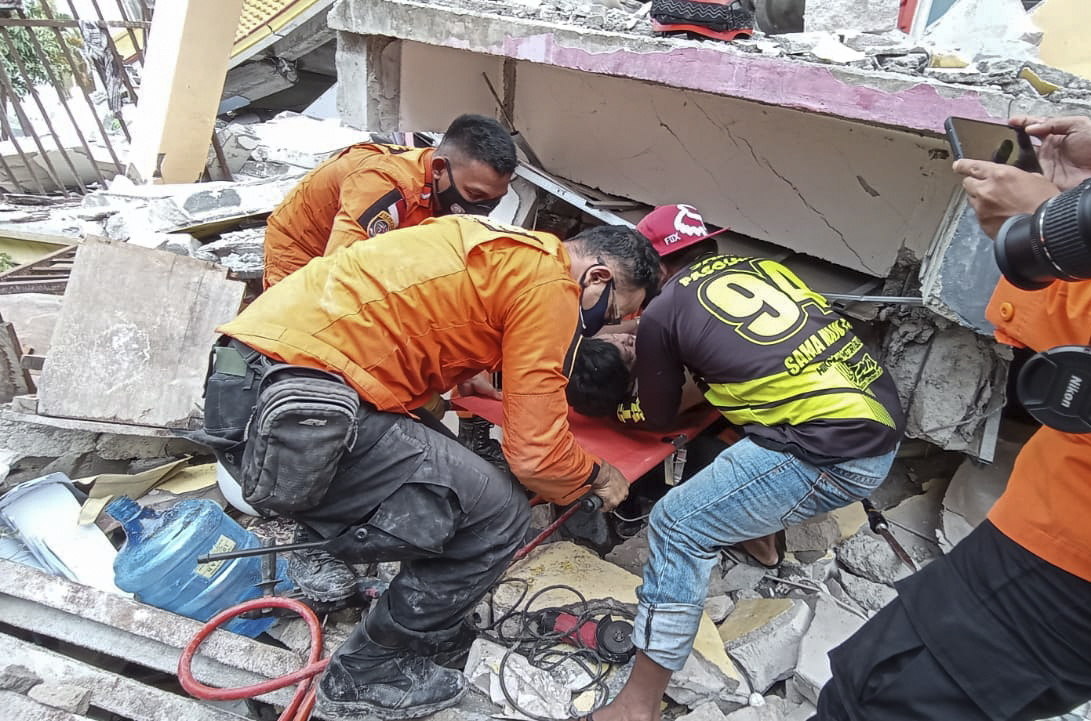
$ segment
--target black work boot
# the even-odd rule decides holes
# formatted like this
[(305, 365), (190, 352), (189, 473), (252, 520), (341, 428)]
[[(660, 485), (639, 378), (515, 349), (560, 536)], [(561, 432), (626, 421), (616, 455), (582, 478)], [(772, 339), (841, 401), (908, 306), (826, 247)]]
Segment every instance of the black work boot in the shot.
[(499, 442), (490, 436), (491, 423), (483, 418), (475, 416), (470, 418), (459, 418), (458, 427), (458, 439), (461, 444), (505, 473), (510, 473), (510, 469)]
[(332, 721), (355, 721), (363, 717), (373, 717), (387, 721), (397, 721), (425, 716), (457, 704), (467, 690), (467, 681), (461, 672), (441, 667), (425, 655), (435, 652), (454, 632), (431, 634), (406, 629), (393, 622), (380, 599), (370, 613), (336, 651), (318, 685), (316, 709), (321, 716)]
[(463, 670), (471, 648), (478, 635), (478, 630), (471, 623), (463, 621), (456, 629), (451, 637), (437, 645), (437, 650), (431, 658), (438, 665), (453, 669)]
[[(323, 549), (315, 548), (293, 551), (288, 556), (287, 572), (290, 580), (296, 584), (302, 594), (316, 601), (330, 603), (346, 599), (356, 591), (356, 575), (348, 565)], [(294, 543), (323, 540), (306, 526), (297, 523), (296, 529), (293, 539)]]

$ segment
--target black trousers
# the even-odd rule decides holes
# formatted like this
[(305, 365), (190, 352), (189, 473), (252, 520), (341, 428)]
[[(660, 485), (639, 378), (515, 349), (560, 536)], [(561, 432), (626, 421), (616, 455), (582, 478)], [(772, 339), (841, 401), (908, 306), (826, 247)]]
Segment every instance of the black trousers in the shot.
[[(395, 627), (417, 632), (444, 632), (456, 627), (503, 573), (524, 538), (530, 520), (526, 496), (507, 475), (445, 435), (404, 415), (380, 412), (362, 402), (356, 441), (342, 458), (329, 489), (318, 506), (292, 516), (330, 540), (330, 552), (348, 562), (401, 561), (401, 569), (382, 600)], [(245, 445), (245, 429), (256, 399), (258, 378), (267, 359), (233, 340), (230, 344), (244, 354), (247, 371), (231, 373), (212, 370), (206, 384), (205, 415), (206, 442), (214, 448), (222, 464), (237, 477)]]
[(1091, 584), (1038, 558), (1002, 534), (987, 520), (950, 553), (898, 584), (899, 596), (829, 655), (834, 678), (821, 691), (815, 721), (923, 721), (932, 719), (958, 721), (1030, 721), (1060, 715), (1091, 699)]

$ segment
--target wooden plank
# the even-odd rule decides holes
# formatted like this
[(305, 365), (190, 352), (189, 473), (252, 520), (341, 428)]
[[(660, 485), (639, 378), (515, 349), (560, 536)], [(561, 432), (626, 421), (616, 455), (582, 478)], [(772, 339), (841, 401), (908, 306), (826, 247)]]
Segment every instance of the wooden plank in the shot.
[[(152, 687), (4, 634), (0, 634), (0, 643), (5, 650), (5, 656), (13, 662), (25, 666), (48, 683), (70, 684), (91, 690), (91, 705), (136, 721), (239, 721), (240, 716), (198, 702), (190, 698), (174, 694)], [(40, 719), (51, 721), (67, 721), (85, 718), (61, 711), (61, 715), (8, 715), (13, 719)], [(55, 712), (60, 710), (42, 706), (40, 708)]]
[(0, 403), (9, 403), (15, 395), (24, 395), (33, 392), (34, 385), (27, 371), (22, 366), (22, 349), (16, 334), (13, 324), (9, 322), (0, 322)]
[(89, 241), (80, 246), (39, 384), (39, 411), (41, 415), (168, 428), (186, 428), (191, 418), (198, 416), (209, 350), (216, 336), (215, 327), (237, 315), (245, 284), (226, 279), (226, 270), (195, 259), (125, 244)]
[(54, 708), (40, 704), (26, 696), (20, 695), (10, 691), (0, 691), (0, 705), (4, 710), (4, 718), (21, 721), (88, 721), (88, 717), (76, 715), (63, 710)]

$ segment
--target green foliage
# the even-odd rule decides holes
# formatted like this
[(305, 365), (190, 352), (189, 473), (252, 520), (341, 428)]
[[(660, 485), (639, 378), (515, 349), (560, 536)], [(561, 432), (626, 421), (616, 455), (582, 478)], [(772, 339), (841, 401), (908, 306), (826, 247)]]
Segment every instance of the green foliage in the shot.
[(0, 272), (6, 271), (18, 265), (12, 257), (7, 252), (0, 252)]
[[(65, 29), (57, 30), (51, 27), (5, 28), (10, 44), (0, 36), (0, 62), (17, 96), (24, 97), (28, 91), (28, 84), (19, 66), (20, 61), (32, 86), (50, 83), (47, 67), (65, 90), (71, 84), (73, 73), (64, 56), (62, 42), (72, 46), (81, 43), (78, 31)], [(47, 19), (39, 2), (31, 0), (25, 4), (25, 13), (28, 18)], [(60, 20), (71, 19), (67, 16), (52, 10), (52, 18)], [(37, 39), (37, 48), (31, 36)]]

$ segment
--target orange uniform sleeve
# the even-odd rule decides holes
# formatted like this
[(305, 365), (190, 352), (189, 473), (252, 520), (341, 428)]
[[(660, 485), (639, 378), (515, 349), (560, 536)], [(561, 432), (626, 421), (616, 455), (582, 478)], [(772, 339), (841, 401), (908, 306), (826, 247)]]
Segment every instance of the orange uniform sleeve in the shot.
[(565, 394), (567, 380), (563, 372), (564, 356), (576, 330), (578, 294), (575, 284), (553, 279), (526, 290), (514, 299), (506, 313), (502, 346), (503, 396), (504, 424), (503, 449), (512, 471), (524, 486), (552, 502), (569, 504), (588, 490), (587, 483), (596, 460), (578, 444), (568, 425), (568, 406)]
[(381, 170), (369, 169), (351, 173), (343, 180), (340, 191), (340, 202), (325, 250), (326, 255), (351, 244), (400, 227), (406, 208), (405, 196), (397, 178)]

